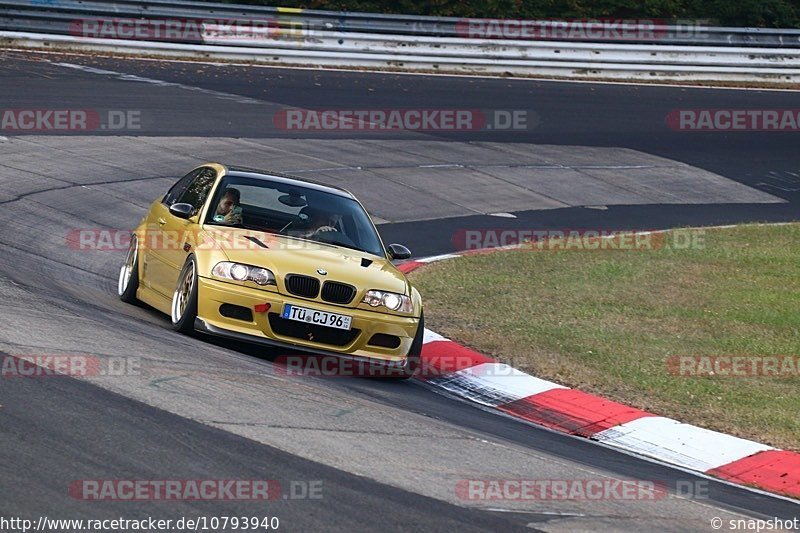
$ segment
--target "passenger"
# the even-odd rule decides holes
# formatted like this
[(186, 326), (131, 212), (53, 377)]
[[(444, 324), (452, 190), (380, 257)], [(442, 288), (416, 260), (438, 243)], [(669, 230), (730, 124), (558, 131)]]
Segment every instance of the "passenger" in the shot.
[(241, 195), (239, 190), (234, 188), (227, 188), (224, 192), (217, 207), (213, 220), (221, 223), (234, 225), (243, 223), (240, 205), (240, 199)]

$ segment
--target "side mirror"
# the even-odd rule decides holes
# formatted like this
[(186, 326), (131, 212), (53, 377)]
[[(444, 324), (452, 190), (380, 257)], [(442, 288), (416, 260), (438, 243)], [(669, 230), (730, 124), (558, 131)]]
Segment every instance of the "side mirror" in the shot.
[(390, 244), (387, 248), (388, 254), (391, 260), (402, 260), (411, 258), (411, 251), (403, 245), (397, 244)]
[(191, 217), (194, 212), (194, 208), (191, 204), (185, 203), (176, 203), (169, 206), (169, 211), (172, 215), (182, 219), (187, 219)]

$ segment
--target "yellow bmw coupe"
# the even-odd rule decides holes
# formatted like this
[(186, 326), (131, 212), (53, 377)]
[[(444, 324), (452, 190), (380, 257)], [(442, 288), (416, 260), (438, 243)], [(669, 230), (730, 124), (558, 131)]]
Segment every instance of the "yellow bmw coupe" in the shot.
[(370, 217), (356, 198), (346, 190), (298, 178), (208, 163), (193, 169), (152, 205), (132, 235), (130, 247), (118, 278), (118, 294), (125, 303), (139, 300), (171, 316), (173, 329), (185, 333), (196, 330), (215, 335), (318, 354), (356, 358), (402, 368), (402, 377), (409, 377), (417, 366), (422, 346), (424, 323), (421, 296), (391, 261), (410, 258), (410, 250), (396, 243), (385, 247)]

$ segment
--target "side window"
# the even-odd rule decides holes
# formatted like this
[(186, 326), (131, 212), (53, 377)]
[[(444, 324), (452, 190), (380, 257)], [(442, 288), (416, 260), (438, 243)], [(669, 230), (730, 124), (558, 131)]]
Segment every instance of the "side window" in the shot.
[(210, 168), (202, 168), (199, 173), (183, 192), (178, 201), (181, 203), (187, 203), (193, 206), (198, 211), (204, 204), (215, 181), (217, 176), (216, 171)]
[(187, 188), (189, 184), (203, 169), (197, 169), (182, 177), (167, 193), (162, 201), (165, 205), (170, 206), (177, 202), (178, 198), (180, 198)]

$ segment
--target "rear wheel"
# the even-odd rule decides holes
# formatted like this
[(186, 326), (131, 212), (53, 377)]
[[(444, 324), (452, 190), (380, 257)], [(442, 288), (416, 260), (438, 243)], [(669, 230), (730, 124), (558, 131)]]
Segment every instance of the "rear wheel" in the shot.
[(138, 256), (138, 241), (135, 233), (131, 238), (131, 240), (126, 258), (120, 270), (118, 281), (118, 295), (123, 302), (132, 304), (137, 302), (136, 294), (138, 289), (139, 283)]
[(175, 291), (173, 295), (171, 311), (172, 326), (174, 330), (183, 333), (191, 333), (194, 329), (194, 323), (197, 316), (197, 295), (198, 291), (197, 282), (197, 266), (194, 256), (190, 256), (187, 260), (180, 274)]

